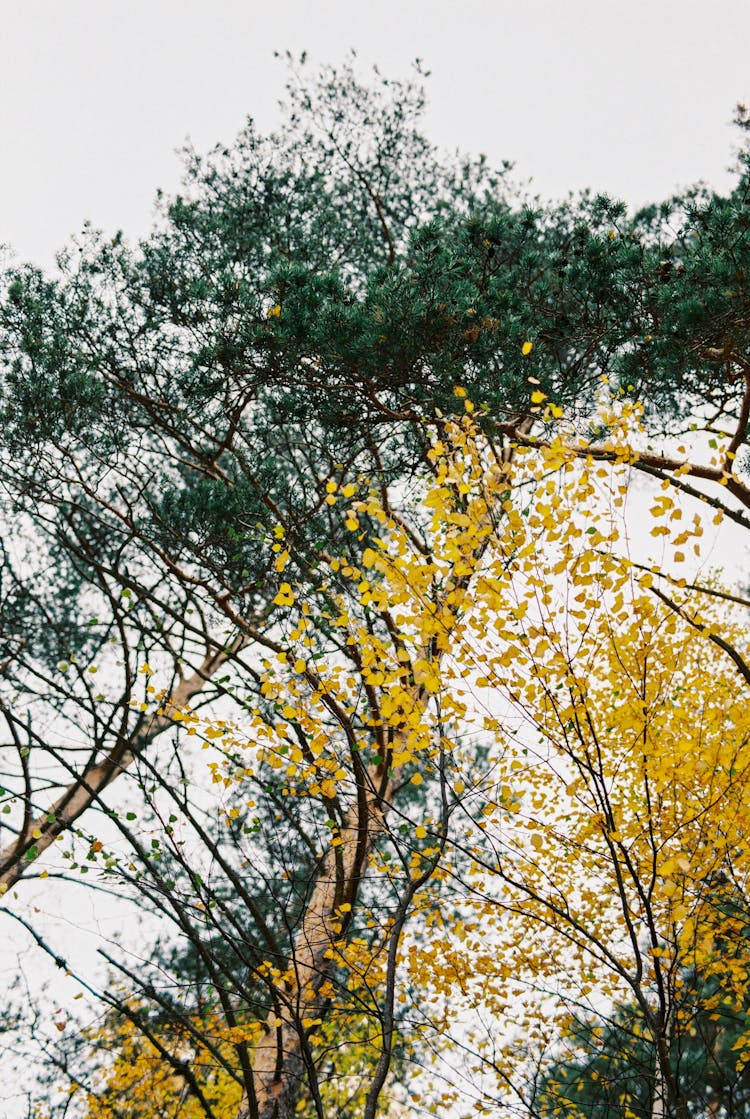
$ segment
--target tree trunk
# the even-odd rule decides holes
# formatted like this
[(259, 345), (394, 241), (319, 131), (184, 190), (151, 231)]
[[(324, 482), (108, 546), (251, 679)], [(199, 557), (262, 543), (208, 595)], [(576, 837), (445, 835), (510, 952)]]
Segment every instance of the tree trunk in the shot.
[[(340, 832), (343, 844), (327, 849), (294, 941), (287, 979), (282, 990), (283, 1004), (266, 1019), (264, 1036), (254, 1049), (252, 1073), (255, 1099), (243, 1098), (237, 1119), (294, 1119), (301, 1086), (305, 1083), (316, 1092), (307, 1075), (305, 1052), (306, 1021), (322, 1017), (325, 999), (319, 992), (333, 968), (334, 944), (342, 939), (349, 917), (338, 909), (343, 903), (354, 903), (363, 869), (374, 843), (384, 826), (383, 814), (374, 796), (368, 796), (350, 808)], [(368, 774), (370, 788), (376, 788), (381, 776), (373, 769)]]

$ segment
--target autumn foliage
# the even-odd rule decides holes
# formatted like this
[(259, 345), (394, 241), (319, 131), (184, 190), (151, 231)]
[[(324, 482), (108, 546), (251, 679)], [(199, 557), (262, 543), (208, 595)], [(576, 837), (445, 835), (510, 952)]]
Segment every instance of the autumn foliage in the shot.
[[(465, 419), (437, 424), (423, 478), (398, 505), (360, 479), (327, 485), (327, 497), (350, 533), (345, 553), (325, 556), (315, 588), (286, 578), (291, 544), (281, 525), (272, 546), (278, 579), (275, 645), (264, 661), (260, 703), (239, 720), (208, 723), (188, 706), (170, 715), (210, 747), (209, 771), (233, 799), (224, 826), (256, 807), (256, 777), (272, 773), (282, 797), (304, 802), (318, 862), (286, 961), (268, 958), (255, 968), (272, 1010), (200, 1025), (212, 1047), (196, 1050), (190, 1069), (216, 1116), (234, 1114), (242, 1091), (235, 1069), (249, 1061), (255, 1100), (244, 1099), (240, 1114), (272, 1114), (273, 1067), (301, 1069), (282, 1105), (305, 1115), (313, 1102), (320, 1114), (374, 1114), (390, 1090), (391, 1106), (436, 1113), (473, 1099), (478, 1114), (505, 1107), (573, 1114), (560, 1054), (574, 1055), (582, 1020), (603, 1031), (612, 1006), (633, 1003), (629, 1028), (648, 1054), (636, 1089), (617, 1095), (623, 1116), (637, 1095), (681, 1115), (697, 1085), (686, 1082), (683, 1052), (700, 1016), (744, 1015), (750, 979), (744, 947), (750, 728), (740, 600), (701, 573), (703, 540), (723, 514), (684, 498), (668, 480), (648, 495), (637, 484), (639, 410), (603, 395), (602, 411), (610, 432), (596, 459), (563, 427), (551, 439), (493, 442), (476, 425), (467, 399)], [(125, 1116), (123, 1098), (145, 1083), (165, 1115), (178, 1099), (201, 1115), (188, 1083), (127, 1023), (115, 1064), (101, 1073), (108, 1086), (88, 1104), (91, 1118)], [(733, 1036), (737, 1062), (750, 1052), (750, 1031)], [(394, 1083), (391, 1066), (395, 1051), (410, 1070)], [(639, 532), (632, 530), (632, 506), (639, 508)]]

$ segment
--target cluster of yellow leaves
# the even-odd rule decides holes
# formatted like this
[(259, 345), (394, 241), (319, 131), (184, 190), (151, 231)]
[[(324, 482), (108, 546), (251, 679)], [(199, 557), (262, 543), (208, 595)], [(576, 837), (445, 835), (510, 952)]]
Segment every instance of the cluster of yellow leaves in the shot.
[[(368, 761), (377, 756), (393, 775), (420, 784), (433, 766), (441, 740), (433, 697), (440, 695), (440, 723), (462, 720), (467, 712), (461, 689), (445, 689), (442, 678), (444, 654), (451, 648), (452, 634), (459, 629), (474, 561), (493, 531), (481, 462), (466, 453), (477, 437), (469, 420), (449, 431), (431, 450), (436, 482), (424, 493), (423, 508), (429, 515), (427, 546), (418, 547), (413, 531), (384, 508), (379, 494), (349, 502), (341, 514), (353, 533), (366, 520), (383, 534), (369, 536), (355, 563), (350, 556), (328, 557), (328, 570), (311, 606), (304, 589), (281, 580), (274, 601), (278, 608), (280, 641), (275, 656), (264, 661), (261, 691), (267, 705), (251, 707), (241, 725), (203, 724), (199, 729), (206, 740), (217, 740), (233, 759), (238, 748), (253, 751), (253, 764), (239, 770), (234, 761), (214, 765), (214, 780), (236, 785), (266, 765), (284, 776), (284, 796), (329, 799), (354, 795), (353, 750)], [(329, 497), (352, 498), (355, 488), (330, 482)], [(337, 657), (320, 637), (320, 621), (343, 652)], [(175, 717), (196, 726), (195, 717), (181, 711)], [(275, 543), (281, 557), (289, 555), (280, 538)], [(273, 704), (276, 715), (270, 719), (268, 703)]]
[[(126, 1019), (118, 1023), (107, 1022), (102, 1030), (89, 1032), (96, 1059), (99, 1064), (98, 1085), (86, 1098), (85, 1119), (149, 1119), (156, 1114), (163, 1119), (203, 1119), (205, 1111), (197, 1097), (187, 1090), (185, 1078), (177, 1073), (154, 1044), (130, 1021)], [(190, 1069), (217, 1119), (235, 1119), (242, 1094), (241, 1084), (200, 1041), (201, 1037), (209, 1039), (212, 1046), (238, 1074), (239, 1067), (234, 1050), (234, 1043), (252, 1037), (252, 1029), (244, 1029), (242, 1038), (234, 1037), (220, 1019), (206, 1021), (194, 1019), (195, 1032), (190, 1034), (181, 1028), (155, 1024), (153, 1031), (161, 1044), (178, 1059), (189, 1059)], [(101, 1052), (110, 1054), (102, 1062)]]
[[(419, 950), (419, 975), (430, 976), (437, 1006), (457, 999), (508, 1027), (509, 992), (517, 1023), (525, 989), (546, 992), (525, 1005), (524, 1037), (532, 1036), (545, 1018), (544, 999), (564, 991), (577, 1001), (625, 994), (632, 985), (651, 995), (663, 980), (677, 1021), (682, 985), (694, 974), (719, 975), (740, 1008), (750, 989), (750, 968), (741, 951), (730, 962), (717, 946), (733, 934), (716, 899), (718, 885), (730, 872), (740, 894), (750, 878), (750, 710), (746, 686), (725, 646), (747, 650), (745, 629), (730, 611), (716, 609), (682, 577), (634, 564), (619, 543), (628, 527), (620, 512), (628, 492), (628, 464), (635, 459), (626, 428), (632, 418), (621, 415), (613, 438), (619, 461), (599, 465), (561, 442), (519, 452), (506, 478), (513, 493), (463, 603), (466, 611), (453, 653), (458, 673), (475, 684), (473, 711), (497, 731), (496, 761), (486, 771), (481, 808), (460, 843), (473, 865), (463, 921)], [(697, 558), (704, 524), (665, 483), (650, 512), (665, 543), (666, 570), (685, 562), (686, 544)], [(493, 931), (492, 953), (483, 952), (482, 938), (463, 935), (468, 928), (487, 930), (499, 911), (504, 916)], [(518, 1051), (512, 1030), (503, 1071), (510, 1077)], [(535, 485), (525, 509), (518, 500), (530, 468)], [(497, 1068), (497, 1038), (485, 1039)]]

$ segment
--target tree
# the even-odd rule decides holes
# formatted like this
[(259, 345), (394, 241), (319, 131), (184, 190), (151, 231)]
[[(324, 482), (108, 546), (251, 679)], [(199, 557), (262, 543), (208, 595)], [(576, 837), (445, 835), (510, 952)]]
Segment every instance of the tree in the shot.
[[(745, 353), (746, 170), (728, 200), (697, 193), (629, 220), (621, 207), (599, 197), (547, 210), (511, 203), (506, 175), (444, 165), (415, 128), (422, 93), (407, 84), (369, 93), (349, 73), (324, 76), (313, 94), (295, 85), (286, 131), (266, 141), (249, 126), (234, 150), (189, 160), (186, 193), (166, 207), (160, 229), (136, 250), (92, 236), (64, 259), (56, 281), (24, 268), (10, 272), (0, 318), (4, 367), (2, 476), (8, 520), (30, 551), (5, 550), (2, 587), (4, 714), (18, 765), (7, 781), (14, 835), (3, 851), (6, 888), (28, 874), (60, 834), (70, 834), (72, 868), (114, 857), (82, 813), (99, 806), (131, 852), (132, 865), (112, 862), (199, 953), (228, 1030), (254, 1023), (268, 1043), (241, 1042), (234, 1072), (246, 1095), (246, 1114), (289, 1113), (301, 1102), (323, 1114), (327, 1070), (317, 1062), (315, 1036), (336, 1013), (370, 1017), (377, 1037), (363, 1113), (374, 1115), (392, 1058), (399, 951), (410, 914), (451, 878), (479, 889), (461, 858), (503, 881), (494, 905), (519, 886), (451, 830), (469, 791), (486, 784), (479, 726), (470, 750), (441, 753), (444, 721), (469, 726), (468, 706), (451, 692), (455, 671), (517, 647), (516, 638), (492, 629), (494, 614), (521, 609), (503, 566), (544, 595), (545, 575), (522, 565), (538, 553), (537, 529), (557, 548), (564, 533), (556, 519), (572, 493), (588, 503), (590, 482), (556, 490), (542, 475), (582, 462), (622, 462), (669, 482), (675, 503), (701, 495), (700, 480), (725, 484), (708, 502), (741, 526), (748, 524), (742, 460), (750, 401)], [(604, 375), (616, 402), (640, 397), (656, 435), (694, 424), (716, 441), (715, 462), (629, 446), (615, 408), (599, 400)], [(222, 754), (217, 786), (251, 782), (257, 813), (241, 800), (222, 831), (190, 789), (184, 743), (203, 734)], [(561, 659), (552, 669), (541, 656), (537, 672), (518, 676), (517, 689), (529, 687), (528, 714), (550, 742), (551, 681), (570, 687)], [(678, 631), (705, 640), (703, 614), (658, 582), (631, 593), (630, 605), (655, 602)], [(137, 777), (154, 834), (148, 842), (111, 801), (110, 785), (124, 772)], [(411, 737), (438, 750), (434, 780), (400, 787), (396, 769), (417, 760)], [(432, 811), (426, 855), (390, 822), (411, 811), (410, 796)], [(741, 645), (730, 632), (706, 638), (741, 671)], [(612, 642), (590, 595), (598, 647), (614, 672)], [(257, 769), (242, 762), (247, 725), (266, 749)], [(541, 492), (530, 538), (520, 499)], [(631, 586), (635, 569), (616, 565), (600, 577)], [(301, 751), (304, 795), (290, 795), (289, 766), (300, 768)], [(173, 835), (180, 820), (192, 835), (190, 858)], [(471, 645), (495, 631), (506, 650)], [(508, 681), (491, 666), (487, 677), (500, 695)], [(623, 632), (637, 658), (639, 634)], [(393, 627), (394, 602), (407, 620)]]
[[(480, 1020), (469, 1036), (476, 1069), (485, 1064), (501, 1087), (515, 1082), (519, 1059), (517, 1033), (502, 1047), (494, 1035), (482, 1038), (481, 1018), (502, 1020), (513, 996), (520, 1001), (515, 1021), (527, 1040), (550, 1041), (542, 1033), (556, 1003), (574, 1038), (582, 1012), (602, 1016), (610, 1037), (618, 1030), (626, 1053), (631, 1030), (652, 1084), (648, 1114), (686, 1116), (695, 1098), (713, 1106), (743, 1074), (746, 1054), (747, 957), (743, 915), (747, 876), (745, 810), (748, 777), (746, 688), (750, 679), (744, 625), (714, 605), (725, 599), (747, 608), (747, 601), (714, 587), (691, 585), (677, 575), (689, 549), (699, 555), (704, 526), (667, 484), (654, 499), (652, 537), (666, 540), (664, 568), (645, 568), (620, 551), (619, 509), (625, 500), (637, 444), (621, 426), (630, 409), (610, 415), (608, 456), (621, 465), (602, 468), (593, 456), (560, 438), (529, 452), (538, 487), (524, 510), (506, 509), (515, 549), (494, 545), (474, 579), (463, 644), (452, 656), (496, 707), (515, 714), (519, 725), (496, 727), (505, 746), (463, 810), (467, 830), (457, 842), (474, 865), (462, 878), (473, 912), (469, 931), (494, 932), (487, 948), (475, 934), (454, 945), (455, 930), (446, 930), (450, 948), (434, 939), (421, 958), (437, 972), (447, 967), (456, 988), (463, 985), (466, 1004)], [(696, 1078), (696, 1031), (730, 1016), (738, 1019), (731, 1048), (718, 1041), (703, 1060), (715, 1062), (717, 1080)], [(629, 1019), (607, 1024), (607, 1006), (631, 999)], [(626, 1116), (631, 1102), (623, 1091), (618, 1101)], [(525, 484), (517, 477), (509, 487), (514, 493)], [(514, 457), (513, 472), (529, 470)], [(496, 1107), (505, 1097), (488, 1094)]]

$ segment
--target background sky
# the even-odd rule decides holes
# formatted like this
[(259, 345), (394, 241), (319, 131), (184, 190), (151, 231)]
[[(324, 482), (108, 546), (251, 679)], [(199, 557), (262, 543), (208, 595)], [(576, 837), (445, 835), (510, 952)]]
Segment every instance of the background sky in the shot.
[(640, 205), (700, 178), (726, 189), (734, 139), (730, 125), (734, 104), (750, 95), (750, 0), (585, 0), (174, 0), (23, 0), (0, 0), (0, 242), (10, 245), (19, 257), (47, 267), (62, 244), (88, 219), (103, 230), (137, 236), (150, 228), (156, 187), (173, 192), (180, 180), (178, 149), (189, 136), (199, 149), (231, 140), (249, 114), (266, 130), (274, 127), (285, 78), (284, 64), (273, 58), (274, 50), (308, 51), (314, 61), (337, 62), (354, 46), (364, 66), (376, 62), (387, 75), (404, 76), (417, 55), (432, 72), (426, 132), (441, 145), (517, 162), (517, 174), (550, 198), (590, 185)]

